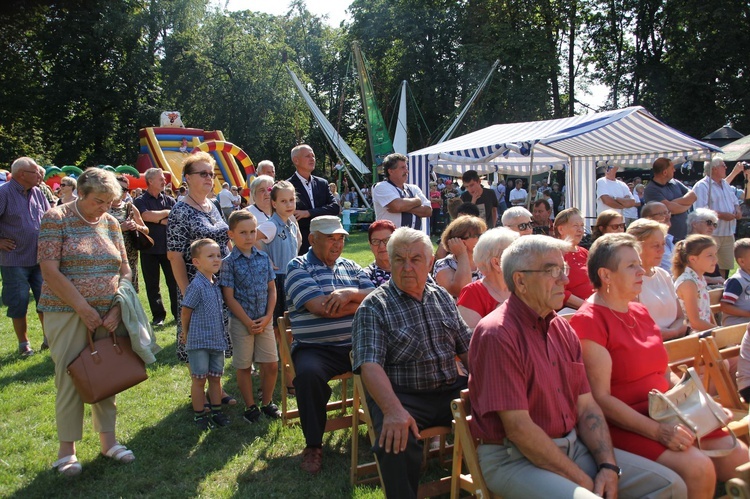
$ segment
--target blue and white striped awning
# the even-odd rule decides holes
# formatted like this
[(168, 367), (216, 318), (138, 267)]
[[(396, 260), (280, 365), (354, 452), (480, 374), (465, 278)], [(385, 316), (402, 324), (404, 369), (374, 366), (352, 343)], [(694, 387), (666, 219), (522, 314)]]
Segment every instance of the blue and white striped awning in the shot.
[(679, 162), (710, 159), (712, 154), (722, 152), (719, 148), (691, 137), (662, 123), (640, 106), (586, 115), (544, 121), (494, 125), (445, 142), (410, 153), (410, 180), (427, 192), (430, 172), (459, 176), (467, 170), (476, 170), (480, 175), (494, 172), (526, 176), (545, 172), (553, 168), (567, 165), (568, 205), (580, 207), (588, 216), (593, 209), (596, 163), (606, 162), (624, 166), (649, 168), (657, 157), (666, 157)]

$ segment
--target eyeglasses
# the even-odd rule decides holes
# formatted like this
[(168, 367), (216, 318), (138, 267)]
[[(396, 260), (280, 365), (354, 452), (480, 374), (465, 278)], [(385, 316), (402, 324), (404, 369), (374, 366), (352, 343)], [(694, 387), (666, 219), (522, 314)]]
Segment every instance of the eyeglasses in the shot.
[(508, 224), (509, 228), (513, 226), (517, 227), (519, 231), (524, 231), (533, 228), (533, 226), (531, 222), (524, 222), (526, 223), (514, 224)]
[(198, 175), (202, 178), (206, 179), (207, 178), (213, 178), (216, 176), (214, 172), (204, 171), (200, 172), (193, 172), (189, 174), (194, 175)]
[(608, 227), (615, 230), (625, 230), (626, 225), (625, 223), (622, 223), (618, 224), (611, 224), (606, 227)]
[(711, 220), (705, 220), (704, 223), (709, 227), (714, 227), (714, 228), (718, 227), (718, 223)]
[(371, 245), (374, 246), (387, 245), (387, 244), (390, 239), (390, 236), (389, 238), (381, 239), (371, 239), (370, 242)]
[(41, 174), (38, 169), (37, 171), (36, 169), (34, 170), (20, 170), (24, 173), (32, 174), (41, 176)]
[(556, 265), (548, 267), (549, 268), (538, 270), (520, 270), (517, 272), (530, 273), (546, 273), (554, 279), (558, 279), (561, 275), (568, 276), (569, 274), (569, 267), (566, 262), (562, 267)]
[(654, 213), (650, 216), (653, 218), (666, 218), (672, 215), (670, 211), (664, 211), (666, 212)]
[(469, 235), (461, 236), (460, 239), (465, 241), (466, 240), (474, 238), (478, 238), (480, 236), (477, 234), (471, 234), (473, 235)]

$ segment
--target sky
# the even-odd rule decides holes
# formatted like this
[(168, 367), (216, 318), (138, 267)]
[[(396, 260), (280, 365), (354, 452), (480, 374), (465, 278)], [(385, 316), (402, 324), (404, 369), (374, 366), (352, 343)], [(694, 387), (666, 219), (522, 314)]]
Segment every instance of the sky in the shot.
[[(290, 1), (286, 0), (216, 0), (219, 4), (227, 3), (227, 9), (231, 11), (246, 10), (256, 11), (277, 15), (285, 15), (289, 9)], [(320, 16), (327, 15), (329, 24), (333, 26), (339, 26), (341, 21), (349, 18), (345, 11), (352, 2), (352, 0), (306, 0), (307, 9), (313, 14)]]

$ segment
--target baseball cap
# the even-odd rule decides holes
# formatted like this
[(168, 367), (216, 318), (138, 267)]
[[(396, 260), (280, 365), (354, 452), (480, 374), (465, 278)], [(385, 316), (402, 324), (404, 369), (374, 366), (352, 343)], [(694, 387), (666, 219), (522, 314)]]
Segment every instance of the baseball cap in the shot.
[(337, 216), (319, 216), (312, 219), (310, 226), (310, 232), (319, 232), (326, 235), (337, 234), (341, 234), (350, 235), (343, 227), (340, 220)]

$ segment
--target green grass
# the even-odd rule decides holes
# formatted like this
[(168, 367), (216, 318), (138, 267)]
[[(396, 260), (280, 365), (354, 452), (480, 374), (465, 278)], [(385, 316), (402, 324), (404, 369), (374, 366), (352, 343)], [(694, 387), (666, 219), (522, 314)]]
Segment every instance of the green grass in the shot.
[[(231, 426), (202, 434), (193, 428), (189, 393), (190, 383), (186, 368), (175, 359), (175, 326), (172, 321), (157, 331), (157, 341), (164, 348), (157, 356), (157, 363), (148, 366), (149, 380), (118, 396), (118, 439), (135, 452), (137, 459), (132, 465), (120, 465), (100, 456), (98, 438), (91, 426), (90, 408), (86, 407), (83, 440), (78, 443), (78, 456), (84, 469), (81, 476), (71, 479), (59, 476), (50, 467), (56, 456), (58, 445), (55, 425), (53, 364), (47, 351), (24, 360), (17, 357), (17, 342), (4, 307), (0, 307), (0, 497), (199, 497), (360, 498), (383, 497), (380, 488), (364, 486), (352, 488), (349, 483), (351, 430), (344, 430), (325, 434), (323, 471), (313, 478), (299, 469), (300, 454), (304, 446), (303, 434), (299, 426), (285, 427), (278, 421), (250, 425), (241, 420), (243, 404), (228, 408)], [(357, 232), (350, 236), (344, 254), (364, 266), (373, 260), (365, 233)], [(41, 327), (36, 317), (30, 314), (30, 337), (33, 347), (38, 348), (42, 341)], [(227, 362), (225, 379), (228, 392), (238, 396), (233, 367)], [(364, 453), (369, 448), (361, 426), (360, 447)], [(149, 314), (145, 291), (141, 288), (140, 299)], [(273, 400), (280, 401), (278, 387)]]

